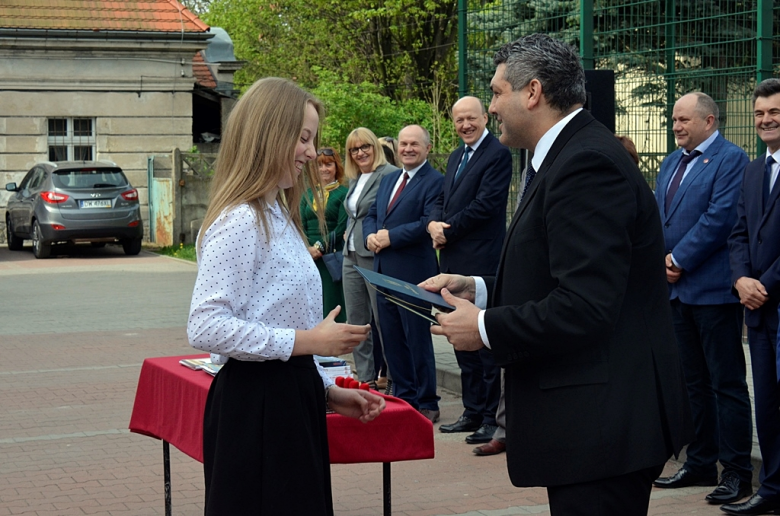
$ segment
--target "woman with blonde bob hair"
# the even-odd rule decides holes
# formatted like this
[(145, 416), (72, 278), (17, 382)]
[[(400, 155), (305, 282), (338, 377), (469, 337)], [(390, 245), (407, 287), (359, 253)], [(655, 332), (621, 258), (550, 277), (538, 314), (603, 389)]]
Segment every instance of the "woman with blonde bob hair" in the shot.
[[(399, 169), (395, 166), (388, 164), (380, 143), (372, 131), (362, 126), (353, 130), (348, 136), (346, 142), (346, 158), (345, 171), (350, 180), (349, 187), (344, 204), (348, 216), (345, 238), (342, 280), (348, 323), (361, 325), (370, 323), (373, 315), (375, 322), (379, 325), (375, 291), (369, 287), (353, 266), (356, 265), (373, 271), (373, 252), (365, 248), (365, 238), (363, 234), (363, 221), (375, 199), (381, 179), (385, 175)], [(376, 375), (374, 353), (374, 345), (381, 346), (381, 341), (375, 343), (370, 333), (363, 342), (352, 351), (359, 380), (363, 382), (375, 383)]]
[(206, 515), (245, 514), (333, 514), (325, 407), (367, 423), (384, 409), (384, 399), (372, 393), (335, 387), (311, 355), (343, 355), (364, 339), (369, 327), (335, 323), (338, 306), (322, 321), (321, 281), (304, 242), (298, 206), (304, 187), (301, 175), (305, 171), (314, 185), (315, 175), (311, 162), (316, 156), (318, 124), (322, 106), (317, 99), (288, 80), (268, 77), (255, 83), (237, 103), (228, 120), (213, 182), (210, 203), (198, 239), (198, 271), (187, 327), (189, 342), (196, 348), (211, 353), (212, 361), (223, 365), (210, 386), (204, 415), (203, 440)]

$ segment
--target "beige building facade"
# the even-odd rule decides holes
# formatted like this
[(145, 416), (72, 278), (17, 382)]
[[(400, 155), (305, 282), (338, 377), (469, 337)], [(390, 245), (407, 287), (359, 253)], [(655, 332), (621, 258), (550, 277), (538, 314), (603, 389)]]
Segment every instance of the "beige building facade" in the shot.
[(145, 240), (149, 239), (148, 200), (148, 161), (150, 157), (169, 164), (173, 149), (190, 149), (193, 145), (193, 56), (207, 47), (211, 34), (208, 27), (195, 18), (196, 23), (188, 19), (187, 31), (175, 32), (163, 30), (90, 30), (78, 29), (4, 28), (5, 21), (0, 21), (0, 186), (0, 223), (4, 240), (5, 206), (10, 193), (5, 190), (6, 183), (20, 183), (26, 172), (37, 162), (73, 159), (91, 159), (112, 161), (122, 168), (133, 186), (138, 189), (144, 218)]

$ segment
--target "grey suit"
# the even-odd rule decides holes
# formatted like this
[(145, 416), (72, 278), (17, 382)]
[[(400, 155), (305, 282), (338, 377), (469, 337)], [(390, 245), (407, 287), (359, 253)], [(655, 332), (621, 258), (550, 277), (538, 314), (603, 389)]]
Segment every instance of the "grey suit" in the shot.
[[(347, 207), (350, 198), (354, 193), (358, 179), (349, 180), (349, 189), (344, 202), (348, 217), (344, 250), (343, 275), (342, 282), (348, 323), (358, 325), (371, 323), (372, 315), (377, 313), (376, 293), (353, 268), (353, 264), (373, 271), (373, 253), (365, 248), (365, 237), (363, 233), (363, 221), (375, 199), (382, 177), (399, 169), (389, 164), (385, 164), (378, 167), (366, 183), (357, 202), (356, 213), (354, 217)], [(369, 332), (367, 339), (352, 350), (359, 379), (363, 383), (375, 380), (375, 370), (372, 336)], [(354, 251), (350, 252), (348, 248), (349, 237), (354, 234)], [(378, 327), (379, 323), (378, 317), (374, 317)]]

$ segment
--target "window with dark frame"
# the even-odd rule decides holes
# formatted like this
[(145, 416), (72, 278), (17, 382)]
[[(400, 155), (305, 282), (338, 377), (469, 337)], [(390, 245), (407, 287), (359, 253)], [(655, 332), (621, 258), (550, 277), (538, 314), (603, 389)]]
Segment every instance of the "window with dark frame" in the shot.
[(86, 161), (93, 160), (95, 156), (95, 118), (48, 118), (48, 155), (50, 161)]

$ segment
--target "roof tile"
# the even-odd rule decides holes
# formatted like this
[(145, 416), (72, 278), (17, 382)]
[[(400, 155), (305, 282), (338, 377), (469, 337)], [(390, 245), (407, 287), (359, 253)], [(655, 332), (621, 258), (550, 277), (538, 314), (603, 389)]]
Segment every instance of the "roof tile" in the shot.
[(0, 4), (0, 28), (64, 30), (127, 31), (152, 32), (206, 32), (209, 27), (184, 6), (175, 0), (145, 0), (111, 1), (89, 0), (3, 0)]
[(198, 84), (208, 88), (215, 89), (217, 85), (216, 81), (208, 66), (205, 63), (201, 52), (197, 52), (193, 59), (193, 74), (195, 77)]

